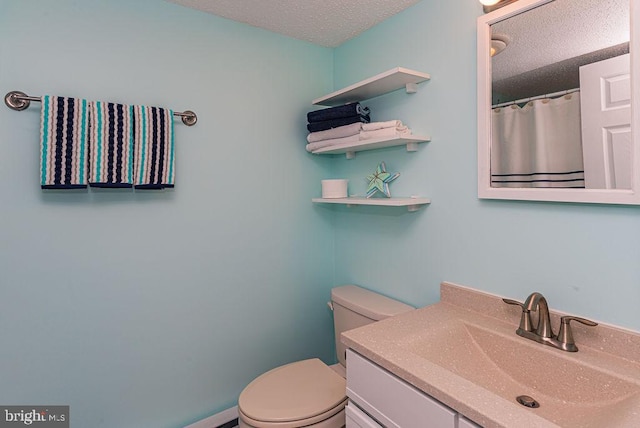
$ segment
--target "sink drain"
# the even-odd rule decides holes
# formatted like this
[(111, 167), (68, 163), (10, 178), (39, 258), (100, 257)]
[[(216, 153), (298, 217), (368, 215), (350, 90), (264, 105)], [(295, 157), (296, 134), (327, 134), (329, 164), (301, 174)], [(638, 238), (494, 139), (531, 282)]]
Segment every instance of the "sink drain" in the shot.
[(529, 396), (525, 395), (522, 395), (517, 397), (516, 396), (516, 400), (522, 405), (529, 408), (536, 408), (540, 407), (540, 404), (533, 398)]

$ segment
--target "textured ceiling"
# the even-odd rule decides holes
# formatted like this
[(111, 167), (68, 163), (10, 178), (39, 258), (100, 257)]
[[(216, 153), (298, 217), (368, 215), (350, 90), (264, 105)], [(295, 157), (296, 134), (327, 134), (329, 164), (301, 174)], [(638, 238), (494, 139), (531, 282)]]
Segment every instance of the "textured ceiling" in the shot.
[[(629, 28), (629, 0), (555, 0), (550, 3), (492, 25), (492, 33), (506, 37), (509, 41), (507, 48), (492, 60), (492, 73), (494, 90), (515, 99), (579, 86), (577, 67), (587, 63), (628, 52)], [(166, 0), (174, 3), (323, 46), (336, 47), (395, 14), (417, 3), (422, 0)]]
[(507, 37), (509, 41), (507, 48), (492, 59), (492, 74), (495, 90), (502, 93), (513, 92), (511, 99), (521, 98), (536, 95), (534, 86), (541, 85), (541, 94), (554, 92), (579, 86), (578, 66), (628, 52), (628, 45), (630, 30), (629, 0), (556, 0), (552, 2), (492, 25), (492, 34)]
[(417, 3), (422, 0), (167, 0), (175, 3), (233, 20), (327, 47), (336, 47), (395, 14)]

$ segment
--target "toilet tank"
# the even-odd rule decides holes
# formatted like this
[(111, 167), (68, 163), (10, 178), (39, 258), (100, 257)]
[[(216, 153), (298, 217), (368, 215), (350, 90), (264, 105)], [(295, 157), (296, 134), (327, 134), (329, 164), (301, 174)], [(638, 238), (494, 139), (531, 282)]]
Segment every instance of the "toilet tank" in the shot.
[(346, 285), (333, 288), (331, 294), (335, 332), (335, 338), (337, 357), (340, 364), (346, 368), (345, 345), (341, 343), (340, 338), (341, 333), (359, 327), (396, 315), (410, 311), (415, 308), (400, 302), (354, 285)]

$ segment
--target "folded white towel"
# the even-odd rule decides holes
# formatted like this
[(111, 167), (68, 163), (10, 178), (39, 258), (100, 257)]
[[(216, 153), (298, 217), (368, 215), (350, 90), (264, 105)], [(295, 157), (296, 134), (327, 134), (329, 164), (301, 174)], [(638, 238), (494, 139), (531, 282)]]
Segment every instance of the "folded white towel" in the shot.
[(397, 128), (399, 131), (407, 127), (399, 120), (389, 120), (391, 121), (378, 122), (374, 122), (370, 123), (362, 124), (362, 131), (372, 131), (385, 128)]
[(329, 139), (307, 144), (306, 149), (309, 153), (319, 149), (330, 146), (335, 145), (346, 143), (351, 143), (356, 142), (360, 140), (360, 134), (350, 136), (341, 138)]
[(313, 143), (319, 141), (333, 139), (346, 137), (358, 134), (361, 131), (363, 123), (358, 122), (347, 125), (337, 127), (322, 131), (313, 132), (308, 135), (307, 139), (309, 143)]
[(361, 131), (359, 135), (360, 135), (360, 140), (384, 138), (403, 137), (401, 136), (411, 135), (411, 130), (405, 126), (400, 129), (392, 127), (390, 128), (384, 128), (371, 131)]

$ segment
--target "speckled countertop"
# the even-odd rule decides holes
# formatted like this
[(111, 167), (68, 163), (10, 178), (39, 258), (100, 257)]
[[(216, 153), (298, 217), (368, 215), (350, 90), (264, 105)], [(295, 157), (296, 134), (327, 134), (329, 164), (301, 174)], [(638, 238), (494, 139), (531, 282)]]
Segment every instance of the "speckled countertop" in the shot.
[[(572, 323), (574, 338), (580, 351), (574, 353), (558, 350), (515, 335), (522, 309), (502, 303), (501, 297), (449, 283), (442, 283), (439, 303), (343, 333), (342, 340), (346, 345), (416, 387), (484, 427), (640, 427), (640, 333), (602, 324), (592, 328)], [(517, 395), (529, 395), (541, 403), (538, 409), (527, 408), (514, 401)], [(552, 326), (557, 333), (560, 313), (552, 311)]]

